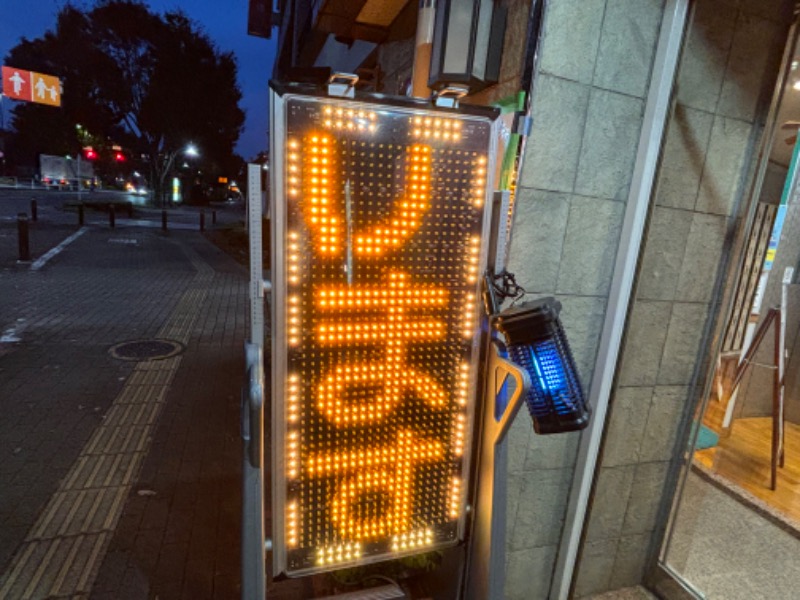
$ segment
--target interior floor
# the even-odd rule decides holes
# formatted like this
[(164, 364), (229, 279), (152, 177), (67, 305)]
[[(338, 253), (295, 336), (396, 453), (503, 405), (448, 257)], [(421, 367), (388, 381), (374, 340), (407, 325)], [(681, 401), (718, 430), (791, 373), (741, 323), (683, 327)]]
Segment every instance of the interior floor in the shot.
[[(785, 437), (785, 466), (778, 469), (777, 487), (774, 491), (770, 489), (772, 418), (768, 417), (738, 419), (734, 421), (729, 435), (720, 439), (717, 446), (695, 452), (694, 458), (695, 462), (767, 503), (772, 508), (780, 513), (800, 531), (800, 426), (786, 422)], [(704, 418), (704, 424), (708, 425), (708, 421)], [(710, 407), (717, 403), (711, 401)]]

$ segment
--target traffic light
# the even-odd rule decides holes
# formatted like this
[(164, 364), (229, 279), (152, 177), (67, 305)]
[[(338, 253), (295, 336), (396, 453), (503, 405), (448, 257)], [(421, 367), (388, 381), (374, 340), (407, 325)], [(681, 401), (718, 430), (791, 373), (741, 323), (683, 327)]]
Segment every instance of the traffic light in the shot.
[(122, 152), (118, 151), (116, 152), (115, 153), (115, 161), (118, 162), (123, 162), (127, 161), (125, 156)]
[(85, 159), (90, 160), (95, 160), (99, 157), (98, 156), (97, 152), (91, 147), (87, 147), (83, 148), (83, 154)]

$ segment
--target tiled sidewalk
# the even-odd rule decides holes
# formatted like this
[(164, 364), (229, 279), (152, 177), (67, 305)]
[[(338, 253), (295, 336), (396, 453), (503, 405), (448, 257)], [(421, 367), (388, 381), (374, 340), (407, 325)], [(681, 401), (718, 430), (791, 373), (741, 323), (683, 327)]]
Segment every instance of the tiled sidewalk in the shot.
[[(15, 341), (0, 344), (0, 477), (9, 484), (0, 487), (0, 597), (193, 598), (238, 598), (240, 485), (239, 394), (243, 373), (242, 346), (246, 328), (246, 272), (196, 233), (92, 229), (38, 272), (10, 267), (0, 279), (0, 330), (13, 329)], [(117, 361), (107, 354), (108, 346), (121, 341), (159, 336), (184, 342), (187, 351), (174, 359), (134, 363)]]

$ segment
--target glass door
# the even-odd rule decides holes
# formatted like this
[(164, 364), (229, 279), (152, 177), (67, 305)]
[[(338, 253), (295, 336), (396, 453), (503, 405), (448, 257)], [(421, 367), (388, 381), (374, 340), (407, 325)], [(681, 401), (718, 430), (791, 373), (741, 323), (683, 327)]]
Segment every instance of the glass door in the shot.
[[(773, 70), (772, 81), (761, 81), (761, 95), (752, 123), (750, 160), (730, 172), (741, 188), (738, 209), (731, 211), (731, 233), (726, 239), (723, 254), (730, 260), (715, 290), (720, 315), (709, 337), (707, 360), (696, 366), (696, 399), (698, 407), (687, 426), (690, 445), (684, 453), (658, 564), (649, 584), (667, 598), (692, 597), (733, 600), (797, 598), (800, 579), (800, 455), (800, 221), (800, 57), (796, 22), (791, 28), (779, 69)], [(734, 22), (725, 19), (731, 15), (705, 13), (695, 5), (680, 69), (696, 68), (696, 60), (705, 60), (714, 48), (697, 42), (720, 42), (727, 27), (733, 27), (733, 45), (737, 35), (754, 35), (756, 23), (778, 35), (782, 27), (779, 19), (759, 21), (755, 14), (739, 14)], [(723, 86), (728, 82), (728, 73), (746, 58), (733, 52), (727, 56)], [(709, 148), (705, 161), (724, 159), (724, 148)], [(680, 92), (672, 126), (681, 119)], [(729, 82), (741, 92), (746, 82), (733, 80)], [(773, 37), (771, 43), (782, 46), (786, 28), (782, 37)]]

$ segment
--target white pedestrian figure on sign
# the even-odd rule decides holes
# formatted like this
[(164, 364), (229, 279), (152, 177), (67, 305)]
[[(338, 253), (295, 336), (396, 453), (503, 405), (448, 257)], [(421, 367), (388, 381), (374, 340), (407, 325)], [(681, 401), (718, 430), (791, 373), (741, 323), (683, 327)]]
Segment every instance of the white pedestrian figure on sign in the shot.
[(55, 85), (54, 85), (49, 88), (49, 92), (51, 101), (56, 102), (58, 98), (58, 92)]
[(45, 92), (49, 90), (49, 88), (44, 82), (43, 78), (39, 77), (35, 86), (36, 93), (39, 98), (45, 98)]
[(22, 87), (26, 80), (19, 74), (16, 70), (11, 78), (10, 76), (10, 80), (13, 84), (13, 91), (15, 95), (19, 95), (21, 91)]

